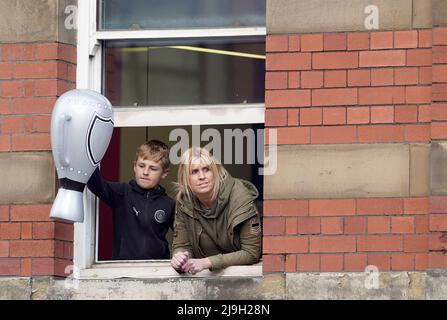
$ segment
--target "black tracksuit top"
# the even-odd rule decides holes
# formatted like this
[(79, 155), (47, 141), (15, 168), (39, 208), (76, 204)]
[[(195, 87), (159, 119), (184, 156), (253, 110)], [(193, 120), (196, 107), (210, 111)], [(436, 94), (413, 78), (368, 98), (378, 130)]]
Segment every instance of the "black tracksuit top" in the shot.
[(140, 188), (134, 180), (128, 183), (114, 182), (109, 182), (102, 178), (98, 168), (96, 169), (89, 181), (87, 185), (90, 190), (113, 210), (113, 226), (114, 234), (112, 259), (117, 260), (162, 259), (170, 259), (169, 245), (166, 239), (166, 234), (169, 228), (173, 228), (175, 212), (175, 201), (166, 194), (165, 189), (161, 186), (151, 189)]

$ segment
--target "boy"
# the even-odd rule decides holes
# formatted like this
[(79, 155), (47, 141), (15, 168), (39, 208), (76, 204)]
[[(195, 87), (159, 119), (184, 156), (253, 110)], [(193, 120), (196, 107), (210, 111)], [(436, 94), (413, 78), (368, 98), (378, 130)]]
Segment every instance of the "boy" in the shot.
[(87, 185), (91, 191), (113, 209), (113, 221), (114, 235), (112, 260), (159, 259), (170, 259), (169, 246), (165, 236), (169, 228), (172, 229), (175, 211), (175, 201), (167, 196), (164, 188), (159, 185), (160, 181), (167, 176), (169, 169), (169, 150), (166, 144), (157, 140), (151, 140), (138, 147), (134, 163), (135, 180), (131, 180), (129, 183), (109, 182), (102, 178), (98, 169), (94, 172)]

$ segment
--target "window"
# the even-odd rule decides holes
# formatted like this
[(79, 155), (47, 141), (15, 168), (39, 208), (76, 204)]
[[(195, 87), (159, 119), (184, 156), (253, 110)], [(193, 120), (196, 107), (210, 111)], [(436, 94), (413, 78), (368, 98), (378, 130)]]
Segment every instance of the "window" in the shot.
[[(182, 128), (191, 131), (193, 124), (200, 124), (202, 131), (211, 127), (218, 130), (262, 130), (264, 120), (265, 2), (257, 0), (243, 1), (196, 0), (187, 2), (178, 0), (162, 1), (123, 0), (79, 1), (77, 86), (103, 92), (114, 104), (115, 127), (114, 138), (106, 156), (110, 159), (107, 166), (112, 179), (129, 180), (129, 156), (133, 157), (135, 148), (128, 141), (134, 141), (135, 147), (148, 138), (159, 138), (166, 142), (172, 129)], [(166, 261), (150, 261), (116, 262), (109, 261), (109, 232), (102, 232), (111, 226), (101, 213), (95, 198), (90, 192), (85, 192), (86, 207), (84, 223), (75, 225), (75, 275), (81, 278), (95, 277), (110, 278), (126, 276), (177, 276)], [(243, 176), (255, 182), (262, 189), (262, 177), (253, 173), (256, 165), (224, 166), (236, 176)], [(246, 270), (247, 275), (259, 275), (260, 265), (250, 269), (235, 267), (227, 268), (222, 274), (231, 274), (231, 270)], [(175, 180), (176, 172), (171, 172), (170, 179)]]

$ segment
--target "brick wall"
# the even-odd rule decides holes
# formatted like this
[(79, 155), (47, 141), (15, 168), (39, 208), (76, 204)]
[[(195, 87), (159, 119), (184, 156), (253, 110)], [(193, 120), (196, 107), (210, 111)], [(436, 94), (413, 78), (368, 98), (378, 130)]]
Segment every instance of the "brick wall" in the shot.
[[(50, 131), (51, 112), (57, 97), (69, 89), (75, 88), (76, 60), (76, 47), (56, 42), (47, 43), (16, 43), (0, 45), (0, 153), (27, 152), (31, 155), (37, 152), (51, 152)], [(0, 276), (64, 275), (65, 265), (72, 264), (73, 246), (73, 225), (56, 222), (49, 220), (50, 203), (16, 203), (12, 198), (10, 203), (0, 205)], [(23, 193), (33, 186), (27, 185), (26, 181), (17, 181), (23, 188)]]
[[(357, 144), (430, 143), (432, 139), (446, 139), (447, 135), (445, 104), (447, 76), (445, 46), (447, 39), (446, 29), (425, 29), (402, 31), (353, 32), (309, 34), (288, 34), (268, 35), (266, 41), (266, 127), (277, 129), (279, 145), (318, 145)], [(339, 271), (363, 271), (367, 265), (376, 265), (380, 271), (399, 270), (408, 271), (447, 266), (440, 250), (446, 246), (440, 242), (447, 223), (447, 197), (418, 196), (412, 197), (334, 199), (288, 199), (266, 200), (264, 206), (264, 272)]]

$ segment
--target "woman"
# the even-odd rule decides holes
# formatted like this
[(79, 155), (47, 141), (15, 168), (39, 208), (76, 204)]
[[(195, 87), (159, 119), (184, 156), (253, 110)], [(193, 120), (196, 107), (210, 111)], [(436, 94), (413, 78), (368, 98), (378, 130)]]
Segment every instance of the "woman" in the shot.
[(258, 192), (251, 182), (233, 178), (217, 160), (205, 149), (194, 147), (183, 154), (178, 173), (178, 182), (179, 190), (177, 196), (174, 230), (172, 267), (181, 273), (186, 272), (193, 275), (205, 269), (215, 270), (220, 269), (233, 265), (246, 265), (258, 262), (261, 254), (261, 227), (259, 214), (253, 201), (258, 197)]

